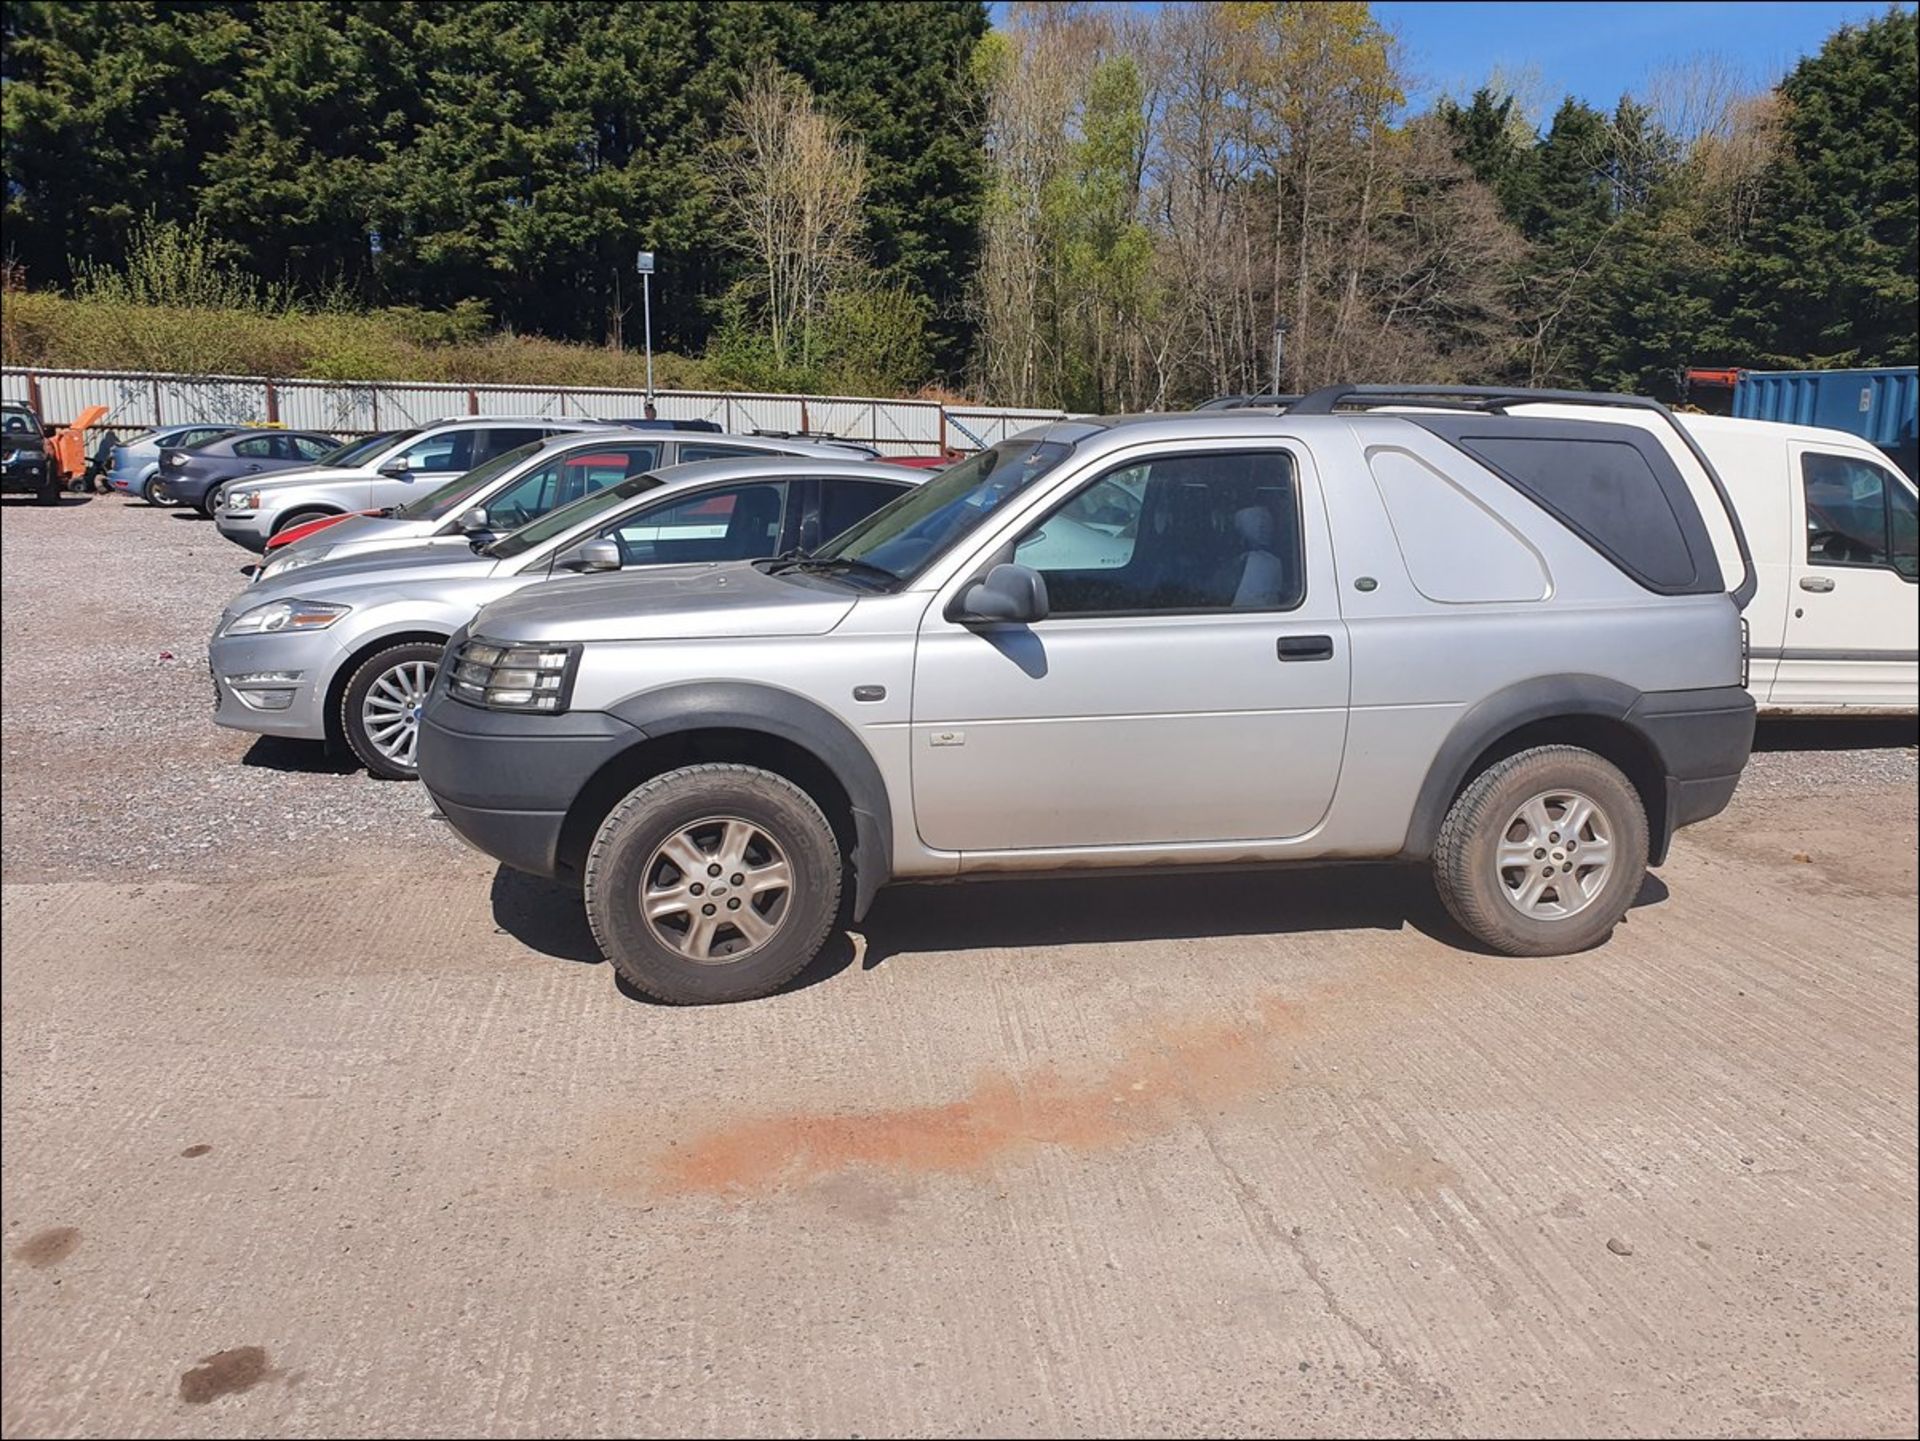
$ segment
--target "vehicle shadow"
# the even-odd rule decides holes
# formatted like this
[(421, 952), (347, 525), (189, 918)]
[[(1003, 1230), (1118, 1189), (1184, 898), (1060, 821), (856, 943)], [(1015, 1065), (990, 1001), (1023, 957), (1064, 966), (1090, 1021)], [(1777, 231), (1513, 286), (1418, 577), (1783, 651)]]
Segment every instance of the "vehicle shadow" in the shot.
[(36, 496), (24, 494), (10, 494), (0, 495), (0, 508), (33, 508), (37, 509), (74, 508), (85, 505), (95, 497), (87, 494), (78, 494), (62, 490), (59, 496), (57, 506), (43, 504)]
[(204, 524), (212, 523), (213, 517), (203, 513), (196, 508), (184, 505), (177, 507), (171, 508), (171, 518), (176, 521), (183, 521)]
[(1920, 743), (1920, 718), (1910, 716), (1840, 716), (1762, 717), (1757, 724), (1753, 749), (1757, 752), (1906, 748)]
[[(858, 959), (863, 970), (874, 970), (894, 956), (925, 952), (1160, 940), (1181, 940), (1349, 929), (1399, 930), (1409, 928), (1469, 955), (1496, 954), (1460, 929), (1442, 907), (1424, 866), (1379, 864), (1120, 877), (1012, 879), (890, 888), (882, 893), (853, 938), (845, 924), (837, 926), (825, 951), (780, 991), (799, 990), (835, 977)], [(540, 953), (585, 965), (602, 962), (578, 890), (500, 867), (491, 886), (491, 912), (499, 929)], [(1658, 876), (1649, 872), (1634, 902), (1635, 909), (1661, 904), (1671, 893)], [(658, 1004), (622, 983), (619, 988), (630, 1000)]]
[(361, 768), (350, 754), (337, 753), (326, 742), (265, 735), (260, 735), (241, 758), (241, 764), (295, 774), (346, 775)]

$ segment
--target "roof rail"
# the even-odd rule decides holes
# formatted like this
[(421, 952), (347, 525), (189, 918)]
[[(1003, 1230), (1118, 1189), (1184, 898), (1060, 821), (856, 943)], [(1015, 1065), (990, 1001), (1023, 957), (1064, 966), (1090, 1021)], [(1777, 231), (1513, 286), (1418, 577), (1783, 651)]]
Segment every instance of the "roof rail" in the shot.
[(1287, 409), (1302, 397), (1298, 395), (1267, 392), (1255, 394), (1230, 393), (1218, 395), (1193, 407), (1194, 412), (1218, 410), (1265, 408)]
[(1651, 398), (1617, 393), (1507, 387), (1426, 385), (1333, 385), (1311, 392), (1288, 408), (1288, 415), (1330, 415), (1343, 406), (1364, 407), (1387, 405), (1433, 403), (1503, 415), (1511, 406), (1525, 404), (1583, 405), (1649, 411), (1664, 419), (1704, 471), (1727, 516), (1744, 570), (1742, 582), (1731, 594), (1737, 608), (1744, 610), (1757, 590), (1757, 572), (1741, 522), (1724, 483), (1706, 452), (1664, 404)]

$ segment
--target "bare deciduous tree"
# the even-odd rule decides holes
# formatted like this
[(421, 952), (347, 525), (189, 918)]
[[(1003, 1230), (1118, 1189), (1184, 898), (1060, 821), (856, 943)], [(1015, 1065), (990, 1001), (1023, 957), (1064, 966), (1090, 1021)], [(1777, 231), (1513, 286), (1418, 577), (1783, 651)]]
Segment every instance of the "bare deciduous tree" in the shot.
[(777, 363), (812, 362), (814, 330), (837, 283), (858, 263), (866, 166), (863, 148), (839, 119), (821, 110), (802, 81), (784, 72), (769, 68), (752, 76), (729, 112), (728, 131), (732, 142), (720, 174), (725, 206), (738, 227), (738, 243), (758, 259), (768, 330)]

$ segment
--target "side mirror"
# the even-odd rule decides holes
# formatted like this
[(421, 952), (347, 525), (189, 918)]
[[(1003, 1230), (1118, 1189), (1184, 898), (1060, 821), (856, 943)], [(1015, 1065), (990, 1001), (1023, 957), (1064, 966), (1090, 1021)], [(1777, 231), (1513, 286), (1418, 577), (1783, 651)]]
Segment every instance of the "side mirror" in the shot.
[(488, 531), (490, 527), (488, 514), (484, 507), (474, 507), (461, 514), (456, 523), (458, 529), (467, 534), (474, 534)]
[(994, 566), (985, 579), (967, 586), (960, 594), (950, 618), (964, 625), (990, 623), (1030, 623), (1045, 619), (1049, 612), (1049, 602), (1044, 578), (1035, 570), (1020, 564), (1005, 563)]
[(612, 540), (596, 539), (583, 542), (563, 558), (562, 564), (583, 573), (589, 573), (621, 570), (622, 565), (621, 548)]
[(396, 459), (380, 467), (378, 471), (381, 475), (396, 479), (408, 479), (411, 473), (410, 468), (406, 460)]

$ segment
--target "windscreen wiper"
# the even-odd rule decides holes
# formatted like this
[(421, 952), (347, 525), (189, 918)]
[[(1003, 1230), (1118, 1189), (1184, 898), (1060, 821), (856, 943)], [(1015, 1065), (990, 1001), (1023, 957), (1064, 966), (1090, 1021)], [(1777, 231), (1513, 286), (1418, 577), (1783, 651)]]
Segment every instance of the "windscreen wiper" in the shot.
[(784, 559), (770, 569), (770, 573), (779, 574), (794, 572), (847, 575), (863, 575), (890, 587), (899, 583), (900, 577), (892, 571), (866, 561), (848, 557), (811, 557), (803, 555), (790, 559)]

